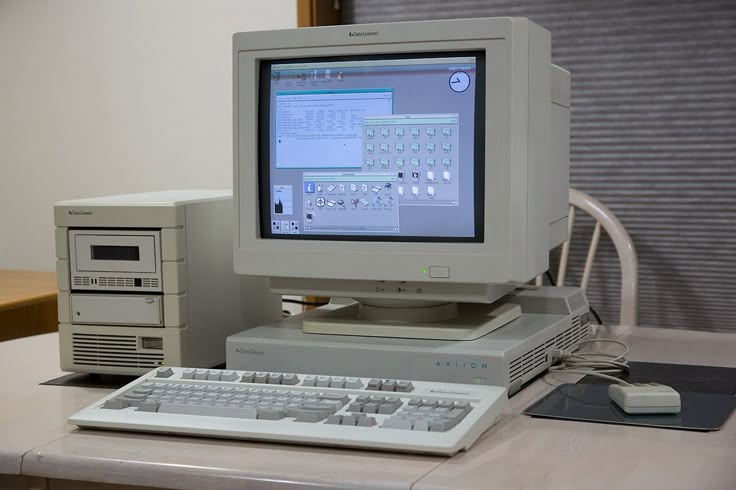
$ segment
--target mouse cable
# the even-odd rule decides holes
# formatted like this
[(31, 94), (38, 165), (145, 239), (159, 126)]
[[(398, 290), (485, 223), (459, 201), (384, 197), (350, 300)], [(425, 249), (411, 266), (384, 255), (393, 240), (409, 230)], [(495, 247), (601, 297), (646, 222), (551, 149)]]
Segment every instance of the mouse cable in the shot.
[[(553, 359), (559, 362), (548, 369), (553, 372), (589, 375), (615, 382), (619, 384), (629, 385), (631, 384), (614, 376), (628, 372), (629, 366), (625, 358), (629, 351), (628, 347), (624, 342), (613, 339), (591, 339), (578, 342), (570, 349), (552, 349), (550, 353)], [(616, 344), (624, 348), (624, 353), (616, 355), (600, 352), (582, 352), (574, 351), (581, 346), (600, 342)]]

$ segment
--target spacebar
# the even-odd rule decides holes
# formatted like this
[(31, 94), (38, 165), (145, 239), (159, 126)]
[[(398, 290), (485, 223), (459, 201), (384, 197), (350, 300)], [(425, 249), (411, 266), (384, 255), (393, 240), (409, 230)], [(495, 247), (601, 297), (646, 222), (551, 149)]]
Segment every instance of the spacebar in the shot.
[(252, 407), (239, 407), (217, 406), (198, 405), (188, 404), (161, 403), (157, 412), (162, 413), (223, 417), (253, 419), (257, 419), (257, 410)]

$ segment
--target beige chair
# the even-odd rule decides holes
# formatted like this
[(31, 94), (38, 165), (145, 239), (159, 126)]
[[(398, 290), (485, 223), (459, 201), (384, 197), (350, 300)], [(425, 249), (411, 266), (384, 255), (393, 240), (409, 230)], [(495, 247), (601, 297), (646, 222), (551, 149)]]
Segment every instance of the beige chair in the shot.
[[(564, 285), (569, 253), (571, 237), (575, 220), (575, 214), (578, 209), (590, 215), (596, 222), (588, 251), (580, 287), (585, 290), (588, 285), (595, 256), (603, 227), (613, 242), (619, 258), (621, 269), (621, 285), (620, 324), (633, 326), (637, 325), (638, 297), (638, 262), (636, 253), (632, 240), (622, 224), (609, 209), (597, 200), (586, 193), (570, 188), (569, 193), (569, 213), (568, 240), (563, 244), (560, 259), (556, 282), (560, 286)], [(541, 274), (536, 280), (537, 286), (542, 284)]]

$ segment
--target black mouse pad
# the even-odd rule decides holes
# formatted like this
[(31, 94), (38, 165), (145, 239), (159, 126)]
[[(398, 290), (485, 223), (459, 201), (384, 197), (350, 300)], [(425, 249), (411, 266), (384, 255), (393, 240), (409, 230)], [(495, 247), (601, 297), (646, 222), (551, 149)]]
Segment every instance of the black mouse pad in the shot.
[(94, 388), (117, 389), (125, 385), (138, 378), (138, 376), (132, 376), (105, 374), (83, 373), (73, 373), (40, 383), (40, 385), (68, 386)]
[[(630, 383), (640, 383), (655, 382), (670, 386), (679, 392), (687, 392), (736, 395), (736, 369), (732, 368), (678, 364), (642, 362), (629, 361), (629, 372), (622, 374), (619, 378)], [(577, 383), (604, 384), (609, 385), (610, 381), (592, 376), (586, 376)]]
[(580, 384), (563, 384), (527, 409), (524, 413), (530, 416), (615, 424), (632, 425), (703, 431), (713, 431), (721, 428), (736, 406), (736, 399), (733, 395), (686, 392), (680, 392), (681, 400), (681, 412), (677, 414), (644, 414), (630, 415), (621, 410), (608, 396), (608, 383), (604, 384), (578, 383)]

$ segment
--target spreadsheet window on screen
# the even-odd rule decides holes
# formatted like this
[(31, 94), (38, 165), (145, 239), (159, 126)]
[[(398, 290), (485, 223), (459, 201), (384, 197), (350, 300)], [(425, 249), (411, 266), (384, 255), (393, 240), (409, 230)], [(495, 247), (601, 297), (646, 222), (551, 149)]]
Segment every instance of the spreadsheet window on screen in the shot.
[(483, 154), (478, 133), (482, 130), (484, 90), (482, 82), (483, 52), (399, 55), (380, 57), (330, 58), (265, 62), (261, 66), (261, 97), (260, 130), (269, 136), (260, 141), (262, 235), (266, 238), (303, 239), (316, 236), (329, 239), (467, 241), (482, 241), (482, 209), (477, 198), (482, 197)]

